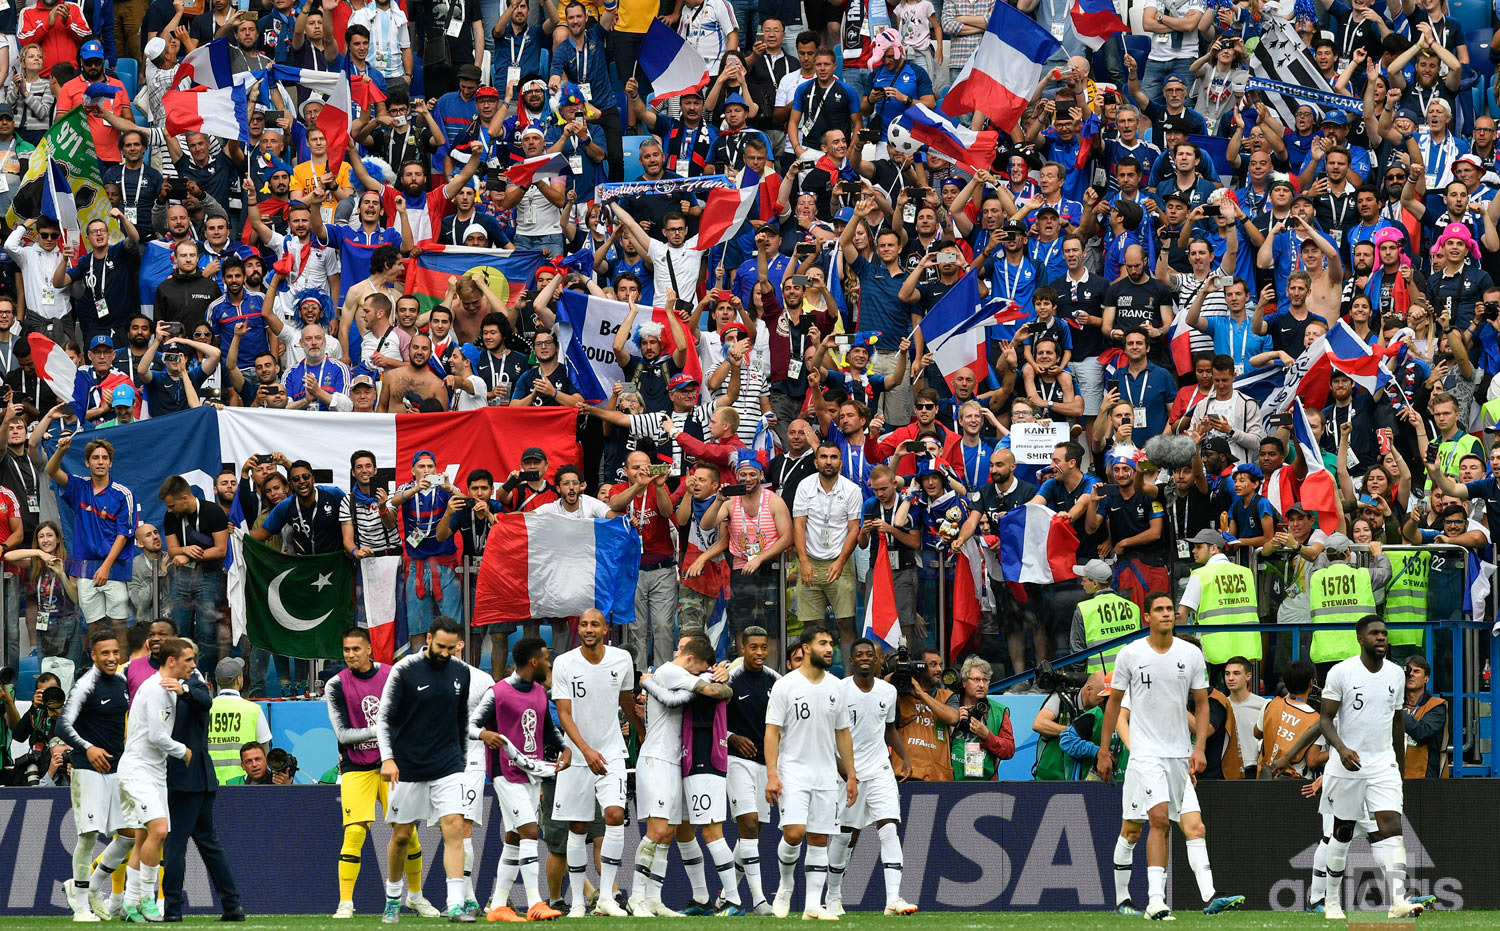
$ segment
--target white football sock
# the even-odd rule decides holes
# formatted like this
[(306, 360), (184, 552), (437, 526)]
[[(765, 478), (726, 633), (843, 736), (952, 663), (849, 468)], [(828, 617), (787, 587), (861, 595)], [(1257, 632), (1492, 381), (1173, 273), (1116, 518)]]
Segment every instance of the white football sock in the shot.
[(1341, 841), (1336, 837), (1330, 837), (1326, 858), (1327, 874), (1327, 884), (1325, 894), (1325, 906), (1329, 904), (1340, 905), (1345, 869), (1350, 842)]
[(501, 857), (497, 867), (495, 883), (490, 901), (490, 908), (496, 908), (508, 905), (520, 864), (520, 854), (518, 845), (506, 843), (503, 848)]
[(734, 854), (726, 840), (721, 837), (707, 843), (708, 851), (714, 862), (721, 886), (721, 895), (726, 902), (738, 906), (741, 902), (735, 877), (735, 863)]
[(1114, 883), (1116, 903), (1118, 906), (1130, 900), (1130, 885), (1133, 868), (1133, 852), (1136, 844), (1128, 841), (1122, 836), (1117, 836), (1113, 859), (1114, 869)]
[(477, 902), (472, 876), (474, 861), (474, 847), (472, 837), (463, 838), (464, 863), (463, 868), (465, 902), (473, 900)]
[(638, 845), (635, 857), (635, 875), (632, 887), (632, 898), (641, 901), (646, 901), (650, 882), (651, 870), (656, 850), (656, 844), (643, 836)]
[(384, 883), (386, 895), (388, 899), (401, 899), (403, 895), (403, 879), (393, 880), (386, 879)]
[(1188, 861), (1198, 886), (1202, 899), (1206, 904), (1215, 897), (1215, 888), (1207, 850), (1205, 837), (1185, 840)]
[(752, 906), (764, 903), (766, 899), (764, 892), (758, 839), (742, 839), (735, 845), (735, 854), (737, 871), (742, 872), (750, 895), (750, 902)]
[(692, 890), (693, 902), (701, 904), (710, 904), (703, 854), (696, 838), (688, 841), (678, 841), (676, 845), (685, 871), (689, 878)]
[(451, 910), (454, 906), (462, 907), (465, 901), (465, 879), (461, 877), (446, 879), (446, 907)]
[(124, 899), (124, 905), (138, 905), (141, 901), (142, 896), (141, 869), (127, 866), (127, 872)]
[(904, 862), (898, 826), (892, 822), (881, 826), (878, 832), (886, 890), (886, 905), (893, 905), (900, 897), (900, 888), (903, 877)]
[(801, 854), (801, 845), (791, 846), (784, 838), (779, 842), (778, 854), (780, 881), (777, 894), (781, 895), (784, 890), (789, 894), (795, 889), (795, 869)]
[[(567, 839), (566, 854), (568, 870), (570, 905), (575, 908), (583, 907), (585, 899), (585, 887), (588, 856), (588, 844), (587, 835), (574, 832), (570, 830)], [(642, 847), (647, 842), (642, 841)]]
[(827, 890), (827, 899), (832, 900), (841, 898), (843, 877), (849, 858), (853, 838), (852, 834), (839, 831), (830, 836), (827, 849), (828, 867)]
[(601, 849), (600, 888), (600, 895), (613, 897), (618, 873), (622, 863), (624, 847), (624, 825), (606, 825)]
[(1328, 837), (1323, 837), (1318, 844), (1313, 861), (1312, 877), (1306, 901), (1307, 906), (1313, 906), (1323, 901), (1326, 895), (1327, 881), (1326, 863), (1329, 841)]
[(528, 907), (534, 906), (543, 901), (539, 888), (538, 843), (536, 839), (521, 838), (518, 845), (520, 873), (526, 892), (528, 900)]
[(1403, 837), (1399, 835), (1374, 842), (1371, 847), (1377, 863), (1386, 877), (1390, 899), (1387, 905), (1392, 905), (1406, 898), (1406, 856)]
[(646, 891), (646, 901), (660, 904), (665, 875), (669, 865), (671, 844), (668, 842), (654, 845), (654, 856), (651, 862), (650, 871)]
[(1148, 903), (1154, 904), (1159, 902), (1164, 903), (1165, 899), (1166, 867), (1148, 866)]
[(133, 838), (116, 835), (105, 849), (97, 865), (89, 877), (90, 888), (101, 890), (112, 887), (112, 874), (127, 857), (134, 842)]
[(828, 848), (808, 845), (804, 870), (807, 880), (807, 892), (804, 907), (804, 914), (817, 914), (822, 906), (824, 886), (828, 875)]

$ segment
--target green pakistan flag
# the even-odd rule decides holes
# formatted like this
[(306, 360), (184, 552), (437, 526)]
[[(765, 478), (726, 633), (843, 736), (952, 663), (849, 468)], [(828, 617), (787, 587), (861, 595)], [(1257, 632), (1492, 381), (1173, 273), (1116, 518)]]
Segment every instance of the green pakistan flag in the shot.
[(353, 565), (342, 552), (310, 556), (285, 555), (245, 535), (238, 555), (243, 558), (245, 621), (247, 634), (253, 645), (274, 653), (303, 659), (335, 659), (341, 657), (342, 634), (355, 624)]

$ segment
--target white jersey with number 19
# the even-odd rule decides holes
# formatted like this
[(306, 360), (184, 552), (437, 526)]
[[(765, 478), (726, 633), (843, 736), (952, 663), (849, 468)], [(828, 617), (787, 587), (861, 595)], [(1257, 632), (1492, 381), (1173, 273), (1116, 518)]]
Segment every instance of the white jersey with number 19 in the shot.
[[(619, 693), (634, 690), (634, 673), (631, 655), (623, 649), (606, 645), (603, 659), (597, 664), (590, 662), (579, 648), (564, 653), (553, 663), (553, 700), (568, 700), (571, 704), (572, 717), (583, 740), (607, 760), (625, 759), (626, 748), (619, 724)], [(581, 751), (566, 736), (565, 743), (576, 757)]]
[(1145, 638), (1128, 643), (1117, 655), (1111, 685), (1112, 689), (1124, 689), (1130, 698), (1131, 712), (1129, 724), (1132, 755), (1159, 759), (1188, 758), (1192, 751), (1191, 733), (1186, 709), (1191, 692), (1196, 689), (1206, 689), (1208, 684), (1204, 655), (1199, 648), (1175, 637), (1166, 653), (1158, 653)]
[(812, 683), (799, 668), (782, 677), (772, 688), (766, 719), (768, 725), (781, 727), (777, 773), (784, 782), (811, 789), (829, 789), (838, 787), (836, 730), (850, 728), (849, 711), (841, 680), (827, 672), (817, 684)]

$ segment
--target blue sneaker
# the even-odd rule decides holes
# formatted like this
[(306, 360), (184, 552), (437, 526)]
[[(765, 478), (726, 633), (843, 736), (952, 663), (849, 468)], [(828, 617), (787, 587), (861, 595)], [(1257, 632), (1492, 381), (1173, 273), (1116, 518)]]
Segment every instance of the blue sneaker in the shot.
[(124, 905), (122, 912), (122, 920), (128, 923), (144, 923), (148, 920), (142, 914), (138, 905)]
[(1128, 899), (1116, 906), (1116, 913), (1123, 916), (1139, 916), (1143, 913), (1134, 906), (1131, 901)]
[(385, 906), (382, 918), (382, 923), (391, 924), (398, 923), (400, 919), (400, 914), (402, 903), (400, 898), (387, 898), (385, 902)]
[(1425, 910), (1430, 910), (1434, 907), (1436, 900), (1436, 895), (1414, 895), (1408, 897), (1408, 901), (1414, 904), (1419, 905)]
[(1229, 896), (1218, 896), (1211, 900), (1203, 910), (1205, 915), (1214, 915), (1239, 908), (1247, 899), (1242, 895), (1231, 895)]
[(682, 914), (686, 916), (710, 916), (716, 914), (711, 905), (704, 903), (699, 903), (695, 901), (690, 903), (688, 907), (682, 910)]
[(1317, 914), (1323, 914), (1325, 911), (1325, 907), (1324, 902), (1320, 900), (1318, 903), (1310, 903), (1305, 906), (1304, 911), (1308, 913)]

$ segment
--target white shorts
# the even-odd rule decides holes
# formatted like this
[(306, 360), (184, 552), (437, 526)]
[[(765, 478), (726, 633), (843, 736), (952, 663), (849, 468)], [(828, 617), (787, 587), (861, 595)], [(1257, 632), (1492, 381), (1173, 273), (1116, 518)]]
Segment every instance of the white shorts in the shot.
[(93, 623), (106, 619), (124, 620), (129, 617), (127, 600), (127, 583), (123, 581), (109, 580), (102, 586), (95, 586), (91, 577), (77, 578), (78, 607), (86, 622)]
[(553, 805), (552, 820), (560, 822), (592, 822), (596, 815), (596, 798), (599, 807), (606, 810), (612, 807), (624, 808), (626, 796), (626, 765), (623, 758), (607, 760), (607, 774), (599, 775), (592, 772), (580, 754), (575, 754), (570, 765), (557, 773)]
[[(1375, 821), (1368, 819), (1356, 821), (1355, 836), (1368, 836), (1378, 832), (1378, 826)], [(1331, 838), (1335, 819), (1332, 813), (1322, 815), (1322, 833), (1324, 838)]]
[(392, 824), (412, 824), (421, 821), (429, 825), (437, 824), (441, 818), (451, 815), (465, 816), (467, 783), (465, 772), (458, 772), (430, 781), (399, 781), (390, 789), (385, 822)]
[(478, 769), (466, 769), (463, 773), (463, 815), (465, 820), (477, 825), (483, 825), (484, 795), (486, 773), (482, 767)]
[(841, 826), (861, 830), (881, 821), (891, 820), (899, 822), (901, 817), (899, 792), (893, 770), (887, 765), (876, 770), (868, 779), (861, 777), (858, 786), (858, 795), (853, 806), (840, 810), (839, 817)]
[(493, 782), (497, 806), (502, 816), (503, 829), (507, 832), (516, 832), (525, 825), (537, 823), (540, 798), (540, 784), (530, 780), (520, 783), (512, 782), (502, 777), (498, 777)]
[(121, 778), (117, 781), (121, 807), (121, 820), (124, 827), (130, 829), (145, 829), (152, 820), (166, 819), (170, 830), (170, 820), (165, 783), (158, 784), (150, 782)]
[(636, 805), (638, 819), (661, 818), (672, 824), (684, 823), (683, 779), (681, 761), (668, 761), (644, 757), (639, 757), (636, 766)]
[(736, 819), (754, 813), (761, 822), (768, 820), (771, 806), (765, 795), (767, 772), (765, 764), (731, 756), (728, 761), (727, 783), (729, 814)]
[(1372, 772), (1368, 775), (1353, 778), (1325, 770), (1319, 810), (1321, 814), (1332, 815), (1339, 820), (1352, 821), (1368, 821), (1375, 812), (1390, 811), (1399, 813), (1403, 811), (1403, 782), (1399, 770), (1393, 765)]
[(123, 820), (119, 778), (117, 773), (100, 773), (91, 769), (75, 769), (72, 776), (71, 791), (72, 802), (77, 830), (80, 835), (92, 832), (113, 833), (124, 826)]
[(709, 773), (685, 776), (682, 780), (688, 821), (692, 825), (721, 824), (726, 820), (727, 800), (727, 777)]
[(826, 835), (833, 834), (838, 830), (840, 813), (845, 791), (842, 787), (834, 788), (811, 788), (784, 781), (778, 805), (781, 825), (803, 825), (808, 833)]
[(1122, 800), (1122, 820), (1134, 822), (1148, 821), (1150, 810), (1163, 802), (1167, 802), (1169, 819), (1177, 823), (1183, 813), (1195, 813), (1201, 810), (1189, 772), (1187, 758), (1159, 758), (1139, 757), (1132, 753), (1126, 772)]

